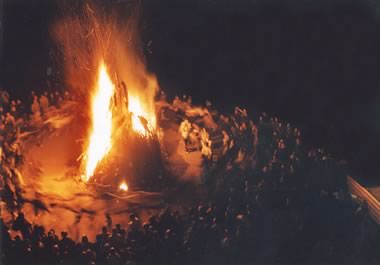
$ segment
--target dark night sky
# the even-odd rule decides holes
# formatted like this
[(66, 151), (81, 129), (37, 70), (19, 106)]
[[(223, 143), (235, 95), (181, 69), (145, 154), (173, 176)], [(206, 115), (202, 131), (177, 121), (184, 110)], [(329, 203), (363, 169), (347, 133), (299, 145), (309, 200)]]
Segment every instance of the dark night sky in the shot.
[[(302, 127), (305, 133), (304, 138), (309, 145), (326, 147), (340, 158), (346, 158), (361, 173), (373, 178), (380, 173), (377, 167), (377, 148), (380, 144), (380, 91), (380, 3), (374, 0), (301, 0), (297, 1), (263, 0), (181, 0), (141, 0), (144, 28), (142, 33), (145, 43), (152, 40), (151, 48), (153, 54), (147, 54), (147, 61), (150, 69), (157, 74), (161, 87), (172, 95), (185, 93), (193, 96), (197, 102), (209, 99), (220, 108), (230, 111), (235, 104), (245, 107), (252, 111), (266, 111)], [(46, 67), (49, 63), (48, 53), (51, 42), (49, 35), (49, 26), (59, 12), (54, 1), (42, 0), (6, 0), (3, 4), (3, 36), (4, 42), (2, 54), (1, 86), (11, 92), (13, 96), (23, 97), (30, 94), (30, 90), (44, 88)]]

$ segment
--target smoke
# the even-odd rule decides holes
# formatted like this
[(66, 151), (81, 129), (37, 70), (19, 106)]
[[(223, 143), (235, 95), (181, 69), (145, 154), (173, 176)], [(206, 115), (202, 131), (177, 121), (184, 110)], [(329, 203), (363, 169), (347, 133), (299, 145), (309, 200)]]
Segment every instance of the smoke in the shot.
[(141, 98), (148, 112), (154, 114), (154, 98), (159, 88), (156, 77), (147, 71), (141, 44), (139, 33), (141, 29), (139, 15), (140, 11), (138, 2), (132, 2), (132, 4), (120, 9), (114, 5), (100, 7), (92, 2), (85, 1), (80, 3), (70, 4), (70, 8), (63, 7), (63, 17), (56, 22), (52, 28), (52, 35), (62, 53), (64, 61), (64, 73), (66, 82), (73, 92), (77, 94), (84, 104), (89, 104), (89, 97), (96, 81), (96, 74), (100, 61), (104, 61), (114, 83), (118, 84), (122, 81), (126, 84), (129, 95)]
[[(81, 109), (79, 113), (84, 119), (83, 128), (91, 128), (90, 116), (94, 120), (91, 103), (96, 93), (99, 66), (104, 63), (111, 81), (115, 87), (113, 98), (113, 115), (112, 141), (116, 142), (124, 137), (129, 126), (128, 121), (132, 112), (136, 120), (143, 116), (154, 129), (156, 124), (155, 105), (155, 96), (159, 90), (156, 77), (147, 71), (143, 53), (139, 33), (141, 29), (139, 21), (140, 9), (137, 1), (122, 8), (115, 4), (98, 6), (93, 2), (87, 1), (79, 3), (71, 3), (68, 8), (63, 7), (63, 17), (57, 20), (52, 29), (53, 36), (59, 47), (64, 58), (64, 73), (67, 86), (76, 96), (81, 105)], [(85, 134), (82, 138), (88, 138)], [(137, 123), (133, 120), (132, 124)]]

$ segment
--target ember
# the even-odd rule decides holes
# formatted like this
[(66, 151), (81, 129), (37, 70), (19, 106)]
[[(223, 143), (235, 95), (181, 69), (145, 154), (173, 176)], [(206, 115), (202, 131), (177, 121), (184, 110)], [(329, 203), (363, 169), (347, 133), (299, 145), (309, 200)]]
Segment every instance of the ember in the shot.
[(120, 190), (126, 192), (124, 191), (128, 191), (128, 185), (124, 182), (122, 182), (119, 187)]

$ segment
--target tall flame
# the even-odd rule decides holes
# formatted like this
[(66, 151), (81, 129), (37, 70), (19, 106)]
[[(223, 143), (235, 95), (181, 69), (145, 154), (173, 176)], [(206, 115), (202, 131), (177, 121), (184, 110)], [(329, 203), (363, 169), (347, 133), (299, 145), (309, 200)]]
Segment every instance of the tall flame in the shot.
[[(70, 13), (54, 25), (53, 33), (59, 47), (63, 48), (66, 81), (70, 87), (75, 87), (74, 93), (80, 98), (90, 99), (89, 113), (91, 122), (89, 132), (87, 133), (80, 168), (83, 181), (88, 181), (93, 175), (106, 155), (111, 155), (112, 149), (119, 140), (126, 139), (130, 133), (147, 138), (154, 135), (156, 128), (155, 97), (159, 89), (158, 83), (155, 75), (151, 74), (146, 67), (139, 36), (139, 14), (140, 4), (121, 5), (120, 8), (110, 9), (97, 6), (93, 1), (79, 1), (75, 12)], [(93, 72), (88, 69), (98, 69), (97, 83), (94, 87)], [(93, 88), (93, 92), (88, 94), (88, 88)], [(99, 59), (104, 59), (104, 62), (99, 63)], [(116, 78), (111, 80), (109, 74)], [(128, 18), (124, 14), (129, 14)]]
[(101, 62), (98, 72), (98, 82), (92, 97), (91, 116), (92, 127), (87, 150), (84, 157), (86, 164), (84, 177), (83, 175), (81, 180), (88, 181), (93, 174), (98, 164), (110, 150), (112, 145), (112, 117), (111, 102), (114, 91), (114, 86), (108, 75), (104, 62)]

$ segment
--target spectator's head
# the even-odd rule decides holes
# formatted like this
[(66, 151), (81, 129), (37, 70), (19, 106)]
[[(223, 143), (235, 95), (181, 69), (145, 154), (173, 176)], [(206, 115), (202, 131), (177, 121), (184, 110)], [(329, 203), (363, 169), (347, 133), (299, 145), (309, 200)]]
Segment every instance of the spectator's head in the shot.
[(149, 223), (145, 222), (147, 223), (144, 223), (142, 227), (145, 232), (149, 231), (150, 227)]
[(56, 243), (54, 246), (53, 244), (52, 250), (52, 254), (57, 256), (58, 254), (59, 256), (59, 247)]
[(61, 237), (64, 239), (67, 238), (68, 234), (66, 231), (62, 231), (61, 233)]
[(113, 247), (110, 248), (110, 253), (113, 254), (117, 253), (116, 252), (116, 249)]
[[(18, 215), (18, 218), (21, 219), (25, 219), (24, 213), (22, 212), (21, 211)], [(7, 114), (9, 114), (8, 112)]]
[(136, 214), (130, 214), (129, 217), (130, 221), (135, 221), (136, 216), (134, 215)]
[(108, 251), (110, 248), (111, 247), (109, 243), (107, 243), (104, 245), (104, 249)]
[(87, 235), (83, 235), (81, 241), (82, 244), (88, 244), (89, 242)]

